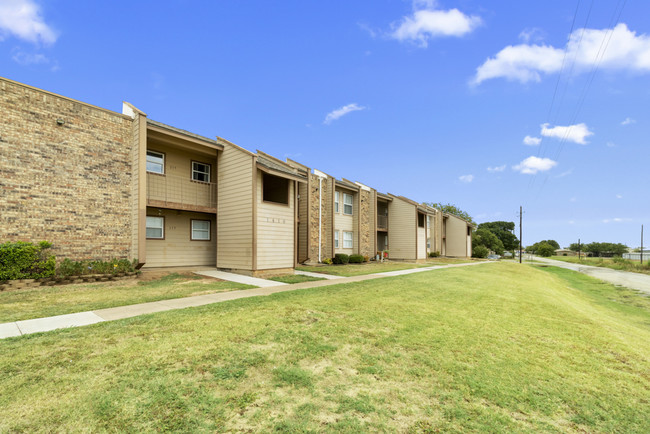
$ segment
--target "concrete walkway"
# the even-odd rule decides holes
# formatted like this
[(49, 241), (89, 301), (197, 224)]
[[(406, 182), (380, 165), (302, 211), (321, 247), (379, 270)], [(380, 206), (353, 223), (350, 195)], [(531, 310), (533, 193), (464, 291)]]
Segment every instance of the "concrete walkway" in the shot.
[[(272, 282), (276, 285), (242, 290), (173, 299), (117, 307), (57, 316), (20, 321), (0, 324), (0, 339), (53, 330), (63, 328), (83, 326), (108, 321), (128, 318), (141, 315), (171, 310), (200, 306), (243, 298), (271, 295), (275, 293), (347, 283), (404, 275), (440, 269), (487, 264), (491, 262), (474, 262), (470, 263), (435, 266), (340, 278), (305, 282), (294, 284), (287, 284), (259, 279), (267, 282)], [(243, 276), (226, 273), (238, 279)], [(249, 280), (241, 283), (249, 283)], [(206, 275), (216, 277), (211, 274)]]
[(615, 270), (603, 267), (590, 266), (581, 264), (577, 264), (554, 260), (536, 256), (532, 259), (551, 265), (580, 272), (616, 285), (618, 285), (638, 290), (646, 294), (650, 294), (650, 275), (624, 271)]
[(217, 278), (223, 280), (230, 281), (238, 283), (247, 284), (259, 287), (269, 287), (287, 285), (286, 283), (279, 282), (270, 280), (252, 277), (239, 274), (215, 270), (198, 271), (194, 273), (197, 274)]
[(331, 275), (323, 273), (309, 272), (305, 271), (295, 270), (294, 274), (298, 275), (301, 275), (318, 278), (322, 278), (330, 280), (334, 280), (343, 278), (343, 276)]

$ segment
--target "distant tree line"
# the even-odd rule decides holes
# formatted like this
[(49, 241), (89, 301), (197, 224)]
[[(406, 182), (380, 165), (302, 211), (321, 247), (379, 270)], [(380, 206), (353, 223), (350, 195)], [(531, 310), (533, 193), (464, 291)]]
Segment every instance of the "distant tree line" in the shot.
[(573, 243), (569, 246), (569, 250), (577, 252), (578, 250), (585, 252), (595, 257), (605, 257), (622, 256), (622, 254), (628, 252), (628, 246), (621, 243), (597, 242), (591, 242), (593, 243), (583, 244)]

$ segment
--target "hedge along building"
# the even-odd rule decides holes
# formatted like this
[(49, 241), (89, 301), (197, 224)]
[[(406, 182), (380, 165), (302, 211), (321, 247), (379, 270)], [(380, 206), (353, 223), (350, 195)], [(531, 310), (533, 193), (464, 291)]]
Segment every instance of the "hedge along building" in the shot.
[(5, 117), (0, 129), (0, 183), (3, 193), (0, 197), (0, 238), (4, 241), (52, 241), (57, 258), (92, 259), (128, 258), (148, 267), (209, 265), (251, 274), (280, 272), (294, 267), (296, 260), (296, 183), (306, 181), (306, 175), (284, 163), (261, 152), (253, 154), (222, 139), (213, 140), (148, 119), (146, 114), (128, 103), (123, 103), (123, 113), (117, 113), (0, 77), (0, 109)]

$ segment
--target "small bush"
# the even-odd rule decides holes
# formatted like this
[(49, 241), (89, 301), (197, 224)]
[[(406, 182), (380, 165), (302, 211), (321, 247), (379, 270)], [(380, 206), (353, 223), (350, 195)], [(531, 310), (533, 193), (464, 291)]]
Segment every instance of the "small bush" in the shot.
[(472, 251), (472, 257), (479, 258), (487, 258), (489, 251), (487, 247), (483, 246), (476, 246)]
[(362, 263), (365, 261), (364, 256), (358, 254), (354, 254), (349, 256), (349, 263)]
[(536, 251), (537, 254), (543, 257), (548, 257), (552, 256), (555, 252), (555, 247), (547, 243), (541, 243), (538, 247)]
[(349, 255), (345, 254), (335, 254), (335, 256), (333, 259), (333, 263), (336, 264), (340, 265), (344, 265), (349, 263)]
[(436, 251), (429, 253), (429, 257), (434, 258), (438, 257), (440, 256), (440, 252)]
[(369, 256), (365, 255), (363, 257), (364, 262), (368, 262), (370, 260)]
[(136, 259), (132, 262), (126, 259), (113, 259), (109, 261), (73, 261), (67, 258), (62, 261), (57, 269), (56, 275), (64, 277), (85, 275), (88, 274), (113, 274), (134, 272), (137, 261)]
[(56, 261), (54, 255), (47, 255), (46, 250), (51, 247), (51, 243), (44, 241), (37, 244), (19, 241), (0, 244), (0, 281), (20, 279), (35, 279), (53, 276), (55, 271)]
[(322, 263), (329, 265), (332, 265), (333, 261), (331, 258), (324, 258), (322, 261)]

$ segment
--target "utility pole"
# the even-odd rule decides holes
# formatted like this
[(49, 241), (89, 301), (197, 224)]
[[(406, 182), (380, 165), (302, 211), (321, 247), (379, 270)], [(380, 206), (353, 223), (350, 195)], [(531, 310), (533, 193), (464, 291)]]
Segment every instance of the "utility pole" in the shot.
[(641, 240), (640, 257), (640, 261), (642, 265), (643, 263), (643, 225), (641, 225)]
[(519, 259), (520, 265), (522, 262), (522, 213), (522, 206), (520, 206), (520, 211), (519, 215), (520, 219), (520, 228), (519, 247)]
[(580, 262), (581, 256), (581, 242), (579, 237), (578, 244), (578, 256)]

